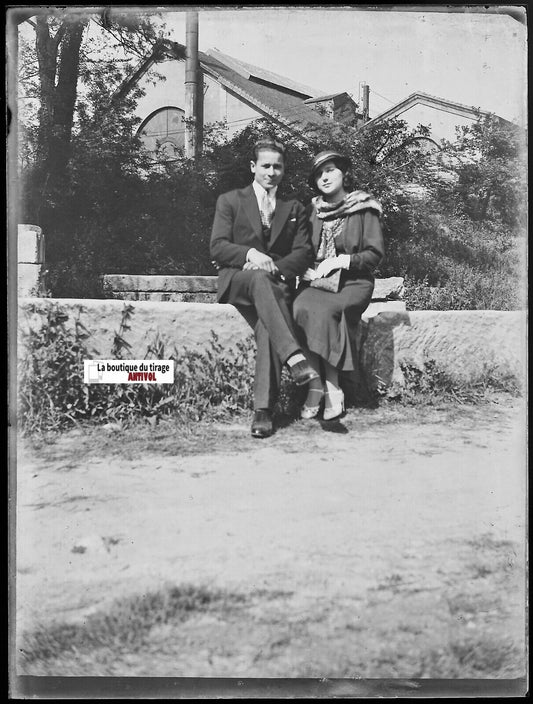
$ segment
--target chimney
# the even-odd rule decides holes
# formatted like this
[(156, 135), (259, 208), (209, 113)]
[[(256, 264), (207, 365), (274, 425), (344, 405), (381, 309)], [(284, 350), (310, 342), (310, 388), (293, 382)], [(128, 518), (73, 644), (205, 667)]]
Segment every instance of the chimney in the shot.
[(198, 117), (198, 76), (199, 72), (198, 53), (198, 11), (186, 11), (186, 55), (185, 78), (185, 154), (187, 158), (196, 158), (198, 153), (199, 143), (198, 136), (200, 132), (201, 128)]
[(370, 89), (368, 85), (363, 82), (361, 86), (362, 94), (362, 116), (363, 124), (369, 121), (369, 95)]

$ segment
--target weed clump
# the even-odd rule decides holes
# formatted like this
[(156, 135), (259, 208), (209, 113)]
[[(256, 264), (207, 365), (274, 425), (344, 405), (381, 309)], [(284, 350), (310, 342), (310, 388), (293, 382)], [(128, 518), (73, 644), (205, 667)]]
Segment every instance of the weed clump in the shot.
[(481, 369), (477, 379), (467, 382), (453, 377), (439, 366), (435, 360), (428, 360), (419, 366), (407, 363), (400, 363), (400, 368), (402, 375), (402, 381), (394, 383), (390, 388), (378, 383), (373, 396), (406, 405), (432, 405), (447, 401), (462, 403), (479, 403), (486, 397), (487, 393), (492, 391), (509, 393), (518, 397), (522, 391), (515, 377), (511, 375), (503, 375), (497, 370), (487, 367)]
[[(61, 430), (84, 421), (128, 423), (139, 418), (157, 419), (172, 415), (193, 421), (243, 413), (251, 408), (252, 378), (254, 348), (252, 340), (239, 341), (229, 353), (225, 353), (215, 333), (203, 350), (166, 350), (163, 341), (158, 337), (148, 346), (145, 359), (170, 359), (175, 361), (175, 384), (85, 384), (83, 377), (83, 361), (95, 357), (95, 350), (90, 348), (90, 333), (78, 319), (68, 327), (68, 315), (56, 304), (50, 308), (40, 328), (28, 330), (24, 342), (26, 353), (19, 363), (19, 416), (22, 433), (27, 434)], [(130, 348), (126, 338), (134, 307), (125, 304), (120, 325), (112, 341), (111, 358), (121, 359)]]

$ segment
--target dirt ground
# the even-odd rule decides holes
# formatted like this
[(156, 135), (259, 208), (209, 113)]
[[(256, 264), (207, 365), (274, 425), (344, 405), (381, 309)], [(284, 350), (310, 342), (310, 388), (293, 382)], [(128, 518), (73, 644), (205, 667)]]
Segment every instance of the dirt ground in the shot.
[(248, 419), (230, 424), (204, 425), (186, 436), (168, 422), (153, 428), (76, 430), (36, 446), (20, 440), (17, 461), (17, 510), (16, 601), (18, 634), (60, 623), (84, 624), (91, 614), (109, 611), (115, 601), (184, 583), (246, 596), (246, 604), (239, 609), (193, 615), (179, 626), (164, 624), (152, 630), (145, 650), (113, 652), (106, 648), (85, 657), (76, 652), (19, 666), (20, 674), (222, 677), (515, 677), (524, 675), (526, 466), (525, 451), (525, 401), (502, 396), (479, 406), (446, 405), (422, 408), (351, 409), (339, 424), (300, 421), (287, 426), (265, 441), (250, 438)]

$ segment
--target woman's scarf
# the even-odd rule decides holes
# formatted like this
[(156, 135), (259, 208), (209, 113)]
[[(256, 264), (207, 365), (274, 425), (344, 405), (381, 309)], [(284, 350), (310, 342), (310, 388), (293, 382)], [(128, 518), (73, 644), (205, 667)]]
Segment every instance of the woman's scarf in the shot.
[(321, 261), (325, 259), (337, 256), (335, 241), (337, 236), (342, 232), (344, 222), (342, 218), (336, 218), (338, 219), (324, 221), (322, 228), (318, 249), (315, 257), (316, 261)]
[(332, 203), (325, 202), (322, 196), (317, 196), (311, 200), (317, 212), (317, 217), (323, 220), (328, 220), (347, 216), (353, 213), (368, 209), (376, 210), (381, 216), (382, 212), (382, 208), (379, 202), (369, 197), (362, 201), (360, 199), (360, 191), (358, 192), (349, 192), (340, 202)]

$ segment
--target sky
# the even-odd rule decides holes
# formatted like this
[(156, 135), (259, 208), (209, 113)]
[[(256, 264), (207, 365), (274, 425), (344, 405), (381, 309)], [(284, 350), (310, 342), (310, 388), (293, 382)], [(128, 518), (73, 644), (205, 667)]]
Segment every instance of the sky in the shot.
[[(466, 6), (461, 6), (460, 11), (431, 12), (419, 5), (398, 6), (398, 10), (326, 7), (281, 6), (274, 8), (215, 9), (200, 5), (189, 8), (199, 10), (199, 49), (204, 51), (215, 47), (224, 53), (328, 93), (346, 91), (358, 102), (361, 81), (370, 85), (370, 116), (374, 117), (414, 92), (419, 91), (493, 112), (507, 119), (525, 124), (527, 112), (527, 27), (509, 15), (466, 11)], [(185, 43), (185, 10), (160, 7), (173, 40)], [(410, 6), (414, 11), (399, 9)]]

